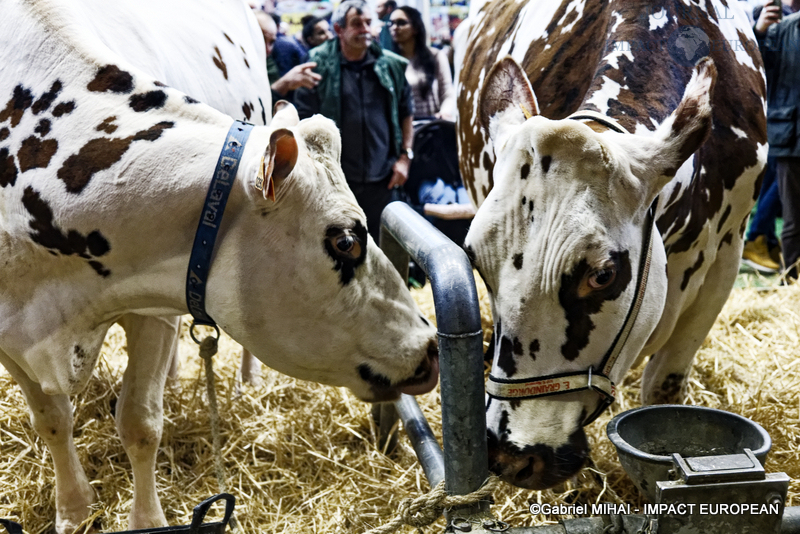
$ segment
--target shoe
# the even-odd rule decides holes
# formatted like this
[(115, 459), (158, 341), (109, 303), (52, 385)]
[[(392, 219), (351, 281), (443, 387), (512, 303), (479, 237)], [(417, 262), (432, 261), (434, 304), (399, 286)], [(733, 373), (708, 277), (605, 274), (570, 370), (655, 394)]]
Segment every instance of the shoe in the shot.
[(765, 235), (758, 235), (754, 241), (746, 241), (743, 251), (742, 258), (742, 262), (752, 268), (761, 273), (768, 274), (774, 274), (778, 272), (780, 268), (780, 264), (775, 262), (770, 255)]
[(769, 253), (770, 258), (778, 265), (782, 265), (782, 252), (780, 242), (775, 243), (777, 244), (768, 245)]

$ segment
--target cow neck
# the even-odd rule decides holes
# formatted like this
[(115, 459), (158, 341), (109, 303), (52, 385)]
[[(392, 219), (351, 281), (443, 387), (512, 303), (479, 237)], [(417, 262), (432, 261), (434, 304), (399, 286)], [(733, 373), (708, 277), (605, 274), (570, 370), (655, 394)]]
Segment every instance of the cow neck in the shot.
[(218, 330), (216, 323), (207, 312), (205, 306), (205, 298), (206, 286), (210, 270), (214, 247), (228, 198), (248, 139), (254, 125), (237, 120), (233, 122), (228, 132), (208, 189), (190, 256), (186, 284), (186, 299), (189, 310), (194, 319), (190, 331), (192, 338), (199, 343), (194, 334), (195, 325), (211, 326)]
[[(657, 197), (648, 209), (642, 232), (642, 254), (640, 259), (633, 299), (623, 324), (598, 367), (590, 366), (587, 371), (562, 373), (538, 377), (515, 379), (498, 378), (490, 374), (486, 389), (489, 397), (501, 400), (522, 400), (586, 390), (596, 391), (600, 395), (600, 400), (595, 410), (584, 419), (583, 426), (587, 425), (594, 421), (615, 400), (616, 386), (610, 378), (615, 365), (629, 337), (643, 301), (652, 258), (652, 237)], [(590, 111), (580, 111), (568, 117), (575, 120), (593, 120), (619, 133), (628, 133), (613, 120), (601, 114)]]

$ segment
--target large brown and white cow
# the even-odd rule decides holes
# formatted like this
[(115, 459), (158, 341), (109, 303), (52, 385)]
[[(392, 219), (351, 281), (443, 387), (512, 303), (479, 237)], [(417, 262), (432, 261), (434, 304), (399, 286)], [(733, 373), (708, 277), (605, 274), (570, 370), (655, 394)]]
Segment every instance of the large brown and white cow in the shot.
[(747, 20), (734, 1), (543, 1), (489, 0), (471, 18), (459, 81), (459, 135), (462, 171), (466, 186), (479, 208), (464, 245), (491, 292), (495, 324), (492, 367), (486, 402), (491, 469), (518, 486), (537, 489), (553, 486), (578, 471), (589, 454), (584, 428), (613, 399), (614, 387), (638, 357), (651, 356), (643, 378), (642, 397), (645, 403), (679, 402), (693, 358), (727, 298), (736, 278), (746, 221), (759, 188), (767, 150), (765, 124), (765, 83), (760, 56)]
[[(19, 384), (30, 406), (33, 425), (53, 455), (56, 478), (56, 531), (69, 533), (86, 518), (95, 496), (79, 463), (72, 437), (72, 408), (69, 398), (88, 382), (108, 326), (123, 315), (140, 331), (152, 317), (186, 314), (186, 276), (191, 247), (209, 186), (233, 118), (162, 82), (176, 69), (196, 64), (197, 79), (186, 73), (185, 89), (204, 82), (209, 60), (222, 75), (262, 60), (250, 18), (230, 2), (140, 3), (120, 7), (103, 2), (60, 5), (48, 1), (12, 0), (3, 3), (0, 55), (0, 361)], [(437, 377), (434, 329), (422, 316), (390, 262), (367, 236), (364, 215), (347, 186), (339, 164), (341, 141), (334, 124), (321, 116), (300, 122), (290, 106), (277, 114), (270, 126), (255, 126), (245, 147), (221, 226), (206, 289), (207, 311), (223, 329), (271, 367), (299, 378), (347, 387), (364, 400), (386, 400), (432, 389)], [(162, 394), (171, 352), (141, 336), (131, 347), (116, 415), (121, 438), (133, 466), (134, 496), (129, 523), (131, 530), (166, 525), (157, 495), (154, 464), (162, 427)], [(168, 50), (172, 38), (180, 49), (196, 47), (196, 53), (165, 60), (165, 72), (153, 72), (146, 56)], [(220, 85), (223, 103), (264, 90)], [(265, 168), (268, 187), (258, 188), (259, 170)], [(242, 100), (250, 112), (260, 113), (257, 102)], [(167, 25), (174, 35), (161, 35)], [(213, 87), (197, 90), (207, 96)]]

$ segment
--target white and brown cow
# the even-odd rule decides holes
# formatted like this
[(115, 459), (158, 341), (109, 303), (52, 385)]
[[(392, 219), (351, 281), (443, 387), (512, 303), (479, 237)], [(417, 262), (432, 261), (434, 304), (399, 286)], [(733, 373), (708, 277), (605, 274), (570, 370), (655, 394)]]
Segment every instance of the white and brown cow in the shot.
[(642, 398), (645, 403), (679, 402), (692, 360), (727, 298), (737, 273), (744, 227), (759, 186), (766, 157), (765, 84), (760, 56), (747, 20), (734, 1), (542, 1), (490, 0), (472, 16), (459, 82), (459, 136), (463, 177), (478, 210), (464, 245), (491, 292), (495, 324), (492, 369), (487, 389), (487, 416), (491, 468), (509, 482), (525, 488), (545, 488), (559, 483), (580, 469), (589, 453), (583, 429), (613, 397), (615, 384), (638, 358), (651, 355), (643, 380)]
[[(153, 317), (186, 314), (186, 273), (194, 235), (220, 152), (227, 140), (232, 118), (163, 83), (169, 73), (152, 73), (136, 60), (136, 54), (159, 53), (147, 20), (162, 17), (185, 42), (197, 46), (217, 39), (219, 52), (209, 58), (223, 75), (231, 61), (261, 61), (263, 56), (239, 34), (221, 32), (229, 13), (219, 3), (205, 2), (208, 25), (222, 24), (212, 36), (168, 3), (150, 11), (125, 8), (121, 17), (101, 2), (73, 9), (48, 1), (11, 0), (2, 4), (0, 67), (0, 361), (19, 384), (29, 404), (33, 425), (53, 455), (56, 478), (56, 531), (70, 532), (87, 517), (95, 495), (78, 461), (73, 439), (71, 395), (80, 391), (89, 380), (108, 326), (122, 316), (141, 323)], [(437, 377), (434, 329), (422, 316), (390, 262), (367, 236), (364, 215), (347, 186), (339, 164), (341, 141), (334, 124), (321, 116), (300, 122), (291, 106), (276, 115), (271, 126), (255, 126), (245, 147), (221, 226), (206, 291), (208, 313), (233, 337), (271, 367), (300, 378), (349, 388), (364, 400), (385, 400), (432, 389)], [(129, 523), (131, 530), (166, 525), (157, 494), (154, 464), (162, 427), (162, 395), (170, 354), (160, 346), (129, 347), (129, 360), (116, 413), (121, 439), (133, 465), (134, 495)], [(128, 47), (107, 45), (114, 24), (128, 40)], [(268, 187), (257, 188), (258, 171), (266, 166)], [(186, 2), (186, 9), (197, 9), (201, 2)], [(198, 72), (207, 73), (208, 67), (198, 63)]]

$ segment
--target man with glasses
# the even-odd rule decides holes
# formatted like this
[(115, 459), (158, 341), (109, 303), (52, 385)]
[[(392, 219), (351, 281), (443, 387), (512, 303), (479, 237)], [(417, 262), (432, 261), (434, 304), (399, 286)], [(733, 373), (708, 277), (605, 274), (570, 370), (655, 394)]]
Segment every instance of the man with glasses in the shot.
[(348, 183), (365, 213), (369, 230), (374, 239), (378, 240), (381, 212), (392, 199), (392, 189), (405, 184), (413, 154), (411, 150), (413, 138), (413, 99), (405, 75), (407, 61), (395, 53), (382, 49), (372, 38), (370, 28), (372, 21), (370, 9), (364, 0), (345, 0), (335, 10), (331, 19), (336, 36), (311, 51), (310, 60), (317, 63), (315, 70), (322, 78), (317, 87), (297, 89), (294, 102), (301, 119), (319, 113), (333, 120), (342, 132), (341, 165)]

